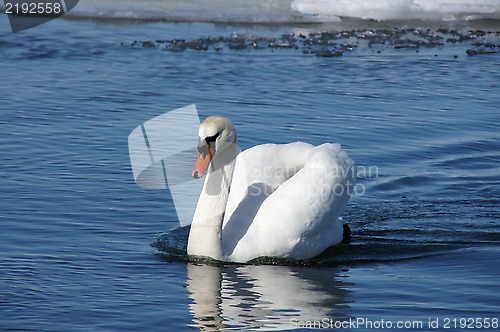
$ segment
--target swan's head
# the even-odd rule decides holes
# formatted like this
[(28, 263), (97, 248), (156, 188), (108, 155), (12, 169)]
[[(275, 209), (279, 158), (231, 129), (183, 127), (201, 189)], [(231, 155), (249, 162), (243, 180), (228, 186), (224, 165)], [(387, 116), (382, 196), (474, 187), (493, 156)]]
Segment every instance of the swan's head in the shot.
[(216, 116), (210, 116), (200, 124), (198, 136), (199, 136), (198, 148), (199, 156), (192, 172), (192, 176), (197, 179), (203, 176), (207, 170), (213, 157), (219, 152), (225, 149), (234, 143), (237, 143), (236, 131), (231, 121), (227, 118)]

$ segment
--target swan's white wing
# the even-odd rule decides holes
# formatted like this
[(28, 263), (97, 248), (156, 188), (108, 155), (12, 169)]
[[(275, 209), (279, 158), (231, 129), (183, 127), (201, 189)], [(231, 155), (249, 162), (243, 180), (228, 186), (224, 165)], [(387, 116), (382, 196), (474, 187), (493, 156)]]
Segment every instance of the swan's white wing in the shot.
[[(238, 155), (233, 175), (230, 192), (226, 208), (225, 216), (223, 227), (226, 225), (229, 216), (233, 215), (236, 208), (243, 209), (241, 202), (246, 198), (256, 202), (264, 199), (277, 189), (281, 185), (296, 173), (303, 168), (305, 162), (314, 149), (313, 145), (301, 142), (296, 142), (287, 144), (265, 144), (256, 146), (242, 152)], [(245, 213), (240, 213), (241, 217), (248, 219), (246, 216), (250, 211), (245, 211)], [(248, 208), (252, 209), (259, 206), (247, 203)]]
[[(250, 152), (237, 162), (230, 194), (230, 209), (226, 209), (226, 214), (223, 232), (223, 248), (229, 260), (244, 262), (262, 256), (280, 257), (298, 259), (307, 259), (319, 254), (331, 245), (339, 243), (342, 238), (342, 226), (338, 218), (350, 197), (354, 183), (354, 172), (353, 163), (346, 152), (342, 150), (339, 144), (324, 144), (315, 148), (301, 142), (281, 146), (259, 147), (273, 153), (263, 156), (259, 153)], [(263, 176), (253, 169), (257, 164), (249, 168), (247, 159), (262, 157), (258, 164), (262, 167), (286, 168), (291, 165), (299, 165), (297, 173), (287, 180), (285, 175)], [(245, 171), (252, 170), (252, 176), (243, 180), (238, 177), (243, 166)]]

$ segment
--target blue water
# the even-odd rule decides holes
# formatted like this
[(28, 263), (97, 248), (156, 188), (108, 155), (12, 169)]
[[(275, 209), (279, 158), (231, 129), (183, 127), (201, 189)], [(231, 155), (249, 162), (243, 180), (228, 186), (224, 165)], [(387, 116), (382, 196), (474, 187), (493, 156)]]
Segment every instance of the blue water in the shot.
[[(265, 328), (283, 329), (309, 327), (307, 322), (325, 319), (339, 321), (362, 318), (374, 321), (423, 321), (424, 330), (443, 330), (447, 320), (465, 318), (500, 319), (500, 245), (499, 205), (500, 201), (500, 54), (466, 56), (468, 45), (454, 44), (419, 51), (382, 46), (377, 50), (362, 48), (339, 57), (318, 57), (292, 49), (171, 52), (154, 48), (130, 47), (134, 40), (180, 38), (247, 33), (275, 35), (295, 28), (141, 22), (60, 20), (15, 35), (7, 31), (7, 18), (0, 14), (0, 145), (0, 330), (65, 331), (112, 331)], [(182, 251), (187, 231), (180, 229), (169, 192), (140, 189), (134, 184), (126, 140), (131, 131), (144, 122), (167, 111), (195, 102), (202, 117), (215, 114), (231, 117), (237, 128), (242, 149), (267, 142), (282, 143), (300, 140), (312, 143), (340, 142), (361, 169), (372, 171), (359, 174), (358, 184), (363, 190), (350, 201), (343, 218), (353, 231), (351, 243), (339, 245), (312, 262), (302, 264), (260, 265), (214, 265), (188, 263), (150, 244), (172, 240)], [(428, 328), (429, 319), (438, 320), (439, 328)], [(371, 329), (362, 326), (345, 331)]]

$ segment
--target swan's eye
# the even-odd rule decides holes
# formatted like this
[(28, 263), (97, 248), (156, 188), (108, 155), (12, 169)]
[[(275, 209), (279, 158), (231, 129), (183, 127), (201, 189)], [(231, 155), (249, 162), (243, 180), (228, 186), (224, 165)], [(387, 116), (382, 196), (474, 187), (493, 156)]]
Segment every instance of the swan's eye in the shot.
[(217, 133), (217, 134), (206, 138), (205, 141), (208, 143), (206, 144), (213, 142), (217, 141), (216, 140), (220, 135), (220, 133)]

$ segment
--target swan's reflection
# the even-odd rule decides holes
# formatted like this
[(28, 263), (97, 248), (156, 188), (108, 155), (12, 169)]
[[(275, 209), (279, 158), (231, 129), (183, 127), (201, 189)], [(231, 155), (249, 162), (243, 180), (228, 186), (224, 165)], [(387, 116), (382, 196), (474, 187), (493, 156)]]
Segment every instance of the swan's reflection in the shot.
[(281, 329), (296, 328), (302, 322), (321, 321), (325, 319), (341, 320), (346, 319), (345, 309), (348, 305), (348, 297), (349, 291), (345, 289), (351, 284), (339, 278), (339, 270), (334, 268), (313, 268), (259, 265), (249, 265), (241, 266), (233, 265), (221, 267), (192, 264), (188, 264), (188, 288), (192, 301), (190, 307), (195, 327), (205, 331), (217, 331), (223, 329)]

